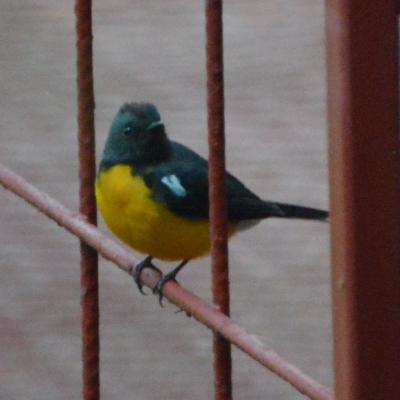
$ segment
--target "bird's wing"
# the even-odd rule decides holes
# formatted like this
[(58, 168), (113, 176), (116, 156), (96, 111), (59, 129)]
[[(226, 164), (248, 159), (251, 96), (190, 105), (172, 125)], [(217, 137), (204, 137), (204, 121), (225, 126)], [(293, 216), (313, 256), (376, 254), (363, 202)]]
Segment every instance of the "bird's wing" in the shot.
[(227, 177), (226, 181), (227, 189), (227, 200), (228, 216), (230, 221), (238, 222), (245, 220), (255, 220), (270, 217), (281, 217), (284, 215), (281, 209), (276, 203), (262, 200), (252, 192), (241, 182), (232, 175), (227, 172)]
[[(152, 191), (154, 199), (163, 203), (166, 207), (179, 216), (191, 219), (207, 219), (209, 214), (208, 183), (208, 162), (196, 153), (182, 145), (173, 142), (174, 150), (174, 158), (169, 162), (147, 171), (143, 178)], [(245, 220), (266, 218), (272, 216), (283, 216), (282, 210), (274, 203), (263, 201), (248, 189), (237, 179), (227, 172), (226, 178), (227, 206), (228, 220), (233, 223)]]
[(151, 189), (153, 198), (162, 203), (171, 211), (179, 216), (191, 219), (208, 219), (208, 181), (207, 170), (203, 167), (196, 165), (196, 169), (193, 165), (184, 163), (167, 163), (169, 164), (159, 166), (152, 171), (142, 176), (147, 186)]

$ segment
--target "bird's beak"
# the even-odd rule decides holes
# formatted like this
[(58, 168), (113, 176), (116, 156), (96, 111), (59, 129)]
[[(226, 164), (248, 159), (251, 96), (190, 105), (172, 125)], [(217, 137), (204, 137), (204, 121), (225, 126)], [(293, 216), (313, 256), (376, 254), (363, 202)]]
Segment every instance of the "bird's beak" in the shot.
[(155, 121), (157, 122), (153, 122), (147, 126), (146, 130), (151, 130), (161, 125), (163, 125), (161, 121)]

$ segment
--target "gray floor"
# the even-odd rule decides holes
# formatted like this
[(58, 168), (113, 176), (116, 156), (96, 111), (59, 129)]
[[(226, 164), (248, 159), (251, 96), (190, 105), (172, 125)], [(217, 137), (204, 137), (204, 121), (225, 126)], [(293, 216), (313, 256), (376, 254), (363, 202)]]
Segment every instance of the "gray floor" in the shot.
[[(229, 169), (263, 198), (319, 207), (328, 207), (322, 0), (231, 1), (225, 3), (225, 34), (227, 153)], [(78, 241), (10, 194), (0, 189), (0, 265), (0, 399), (80, 399), (81, 389)], [(0, 7), (0, 109), (1, 161), (71, 208), (77, 209), (76, 105), (74, 16), (71, 2), (32, 0), (2, 0)], [(202, 1), (108, 1), (94, 1), (96, 110), (99, 154), (112, 117), (122, 102), (147, 100), (157, 103), (171, 136), (206, 155), (206, 140), (204, 22)], [(328, 236), (328, 225), (301, 221), (269, 220), (234, 238), (230, 243), (231, 258), (232, 317), (251, 333), (326, 385), (332, 385)], [(126, 275), (101, 260), (101, 377), (103, 398), (151, 400), (178, 399), (211, 399), (213, 391), (211, 333), (169, 305), (161, 310), (154, 297), (141, 297)], [(236, 399), (298, 399), (302, 396), (244, 355), (234, 349), (234, 390)], [(181, 283), (203, 297), (210, 299), (209, 258), (191, 263), (180, 276)]]

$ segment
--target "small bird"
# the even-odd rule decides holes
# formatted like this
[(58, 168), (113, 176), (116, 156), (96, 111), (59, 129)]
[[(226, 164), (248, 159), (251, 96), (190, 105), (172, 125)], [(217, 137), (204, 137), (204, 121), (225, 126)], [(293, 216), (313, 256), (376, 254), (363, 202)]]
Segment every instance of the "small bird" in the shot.
[[(170, 261), (180, 261), (177, 267), (169, 273), (162, 276), (154, 289), (154, 293), (158, 293), (161, 305), (163, 285), (169, 280), (175, 279), (177, 274), (189, 260), (205, 255), (210, 251), (208, 181), (208, 162), (198, 154), (182, 144), (169, 140), (158, 110), (152, 103), (126, 103), (119, 110), (112, 123), (105, 146), (96, 181), (96, 196), (98, 207), (106, 224), (115, 235), (132, 248), (148, 256), (138, 264), (134, 272), (134, 278), (139, 290), (143, 293), (140, 278), (143, 267), (151, 267), (152, 258)], [(318, 209), (262, 200), (247, 188), (236, 178), (226, 171), (226, 180), (228, 227), (229, 237), (241, 230), (251, 227), (263, 219), (272, 217), (283, 218), (294, 218), (326, 221), (329, 213)]]

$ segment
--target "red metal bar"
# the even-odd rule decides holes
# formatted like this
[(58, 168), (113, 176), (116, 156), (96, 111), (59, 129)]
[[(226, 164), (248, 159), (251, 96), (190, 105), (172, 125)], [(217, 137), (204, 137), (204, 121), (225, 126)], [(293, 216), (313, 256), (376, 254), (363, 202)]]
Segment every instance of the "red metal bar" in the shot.
[[(78, 122), (79, 154), (80, 200), (80, 211), (91, 224), (96, 224), (96, 205), (94, 193), (94, 184), (96, 175), (95, 154), (94, 109), (93, 73), (92, 56), (92, 7), (91, 0), (76, 0), (75, 6), (77, 41), (77, 73), (78, 95)], [(81, 254), (81, 296), (82, 318), (82, 350), (83, 372), (83, 400), (98, 400), (100, 396), (99, 345), (99, 314), (98, 291), (98, 256), (96, 251), (81, 240), (80, 248)]]
[[(226, 316), (213, 305), (209, 305), (171, 280), (164, 286), (163, 293), (168, 300), (190, 314), (197, 320), (214, 331), (220, 334), (259, 363), (288, 382), (299, 391), (313, 400), (333, 400), (332, 396), (328, 390), (281, 357), (273, 350), (265, 346)], [(73, 234), (77, 236), (99, 252), (102, 256), (111, 261), (130, 275), (133, 267), (137, 262), (134, 257), (121, 246), (103, 234), (94, 226), (88, 223), (82, 215), (71, 211), (58, 202), (39, 190), (12, 171), (0, 163), (0, 184), (20, 197)], [(153, 288), (159, 279), (160, 274), (150, 269), (145, 269), (141, 275), (141, 279), (144, 285)]]
[[(225, 174), (225, 144), (224, 121), (224, 90), (223, 67), (223, 43), (222, 0), (206, 0), (206, 39), (207, 61), (207, 95), (208, 117), (209, 165), (209, 183), (211, 243), (212, 267), (212, 283), (213, 301), (225, 315), (230, 316), (229, 271), (228, 258)], [(214, 338), (214, 360), (215, 400), (230, 400), (232, 396), (232, 372), (231, 349), (230, 342), (216, 332)]]
[(330, 141), (331, 212), (332, 218), (332, 287), (333, 301), (336, 396), (337, 400), (400, 399), (400, 182), (398, 88), (398, 25), (396, 0), (367, 1), (363, 0), (327, 0), (328, 102)]

